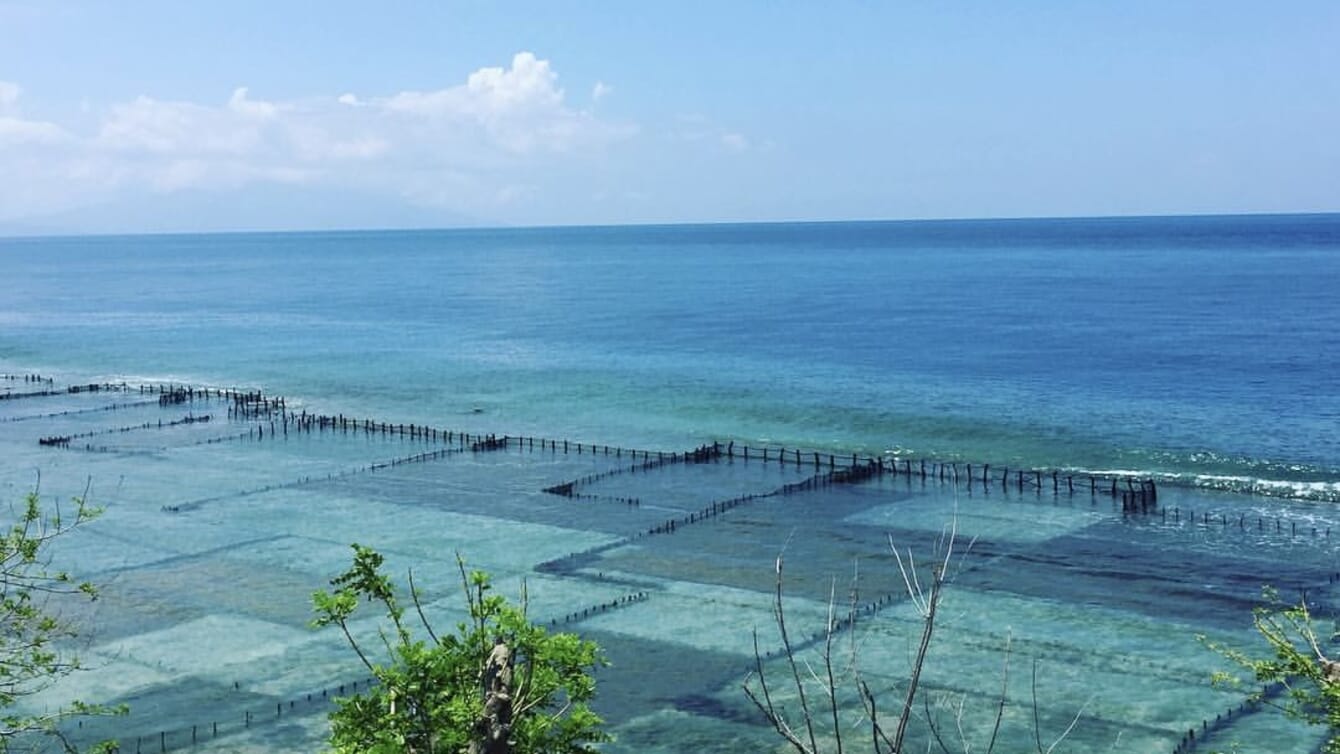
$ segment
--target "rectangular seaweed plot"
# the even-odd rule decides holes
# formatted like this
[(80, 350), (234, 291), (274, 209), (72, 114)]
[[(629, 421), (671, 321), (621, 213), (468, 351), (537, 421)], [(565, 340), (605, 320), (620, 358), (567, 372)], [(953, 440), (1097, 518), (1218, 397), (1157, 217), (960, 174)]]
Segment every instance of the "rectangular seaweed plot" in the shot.
[[(104, 587), (98, 603), (74, 607), (71, 617), (84, 619), (94, 643), (85, 654), (94, 670), (57, 685), (42, 699), (57, 700), (94, 692), (104, 702), (134, 701), (131, 717), (80, 729), (81, 741), (113, 730), (124, 739), (173, 749), (221, 729), (223, 737), (265, 740), (272, 748), (316, 750), (325, 728), (302, 721), (303, 714), (321, 719), (329, 704), (306, 704), (308, 694), (352, 685), (365, 673), (337, 631), (311, 631), (311, 594), (349, 566), (353, 541), (377, 547), (388, 556), (388, 568), (403, 584), (408, 568), (416, 569), (427, 614), (448, 627), (462, 617), (455, 557), (462, 552), (471, 566), (491, 571), (512, 598), (541, 561), (616, 541), (611, 534), (573, 525), (572, 501), (542, 492), (545, 483), (614, 468), (625, 462), (603, 456), (476, 449), (393, 434), (331, 432), (230, 434), (250, 422), (233, 420), (218, 442), (185, 442), (148, 451), (124, 449), (93, 453), (4, 439), (48, 464), (55, 459), (67, 465), (60, 476), (121, 474), (102, 518), (56, 543), (60, 559)], [(537, 578), (527, 581), (536, 599), (536, 619), (557, 622), (581, 607), (609, 603), (626, 596), (626, 586)], [(356, 620), (354, 633), (376, 645), (378, 616)], [(191, 704), (168, 704), (173, 699), (196, 700)], [(274, 732), (289, 729), (291, 740)]]
[[(1330, 546), (1320, 538), (1288, 545), (1314, 551), (1295, 566), (1280, 566), (1250, 538), (1207, 559), (1202, 530), (1124, 514), (1108, 501), (1069, 496), (973, 497), (885, 478), (867, 483), (757, 498), (728, 511), (600, 550), (567, 572), (572, 577), (614, 579), (647, 586), (650, 599), (632, 608), (583, 620), (580, 627), (613, 638), (616, 651), (634, 652), (645, 644), (704, 664), (709, 656), (738, 663), (734, 674), (701, 666), (695, 677), (709, 690), (716, 674), (726, 679), (714, 692), (685, 701), (675, 695), (688, 685), (667, 682), (660, 697), (677, 702), (672, 717), (687, 728), (757, 723), (759, 719), (735, 685), (751, 663), (753, 629), (774, 677), (787, 677), (771, 617), (775, 557), (782, 552), (791, 636), (814, 667), (831, 594), (839, 619), (846, 614), (855, 563), (859, 562), (857, 639), (863, 672), (895, 710), (909, 672), (908, 662), (922, 627), (888, 549), (890, 539), (915, 555), (924, 581), (937, 537), (954, 520), (963, 556), (955, 562), (925, 678), (925, 696), (945, 730), (954, 727), (954, 705), (963, 701), (969, 741), (984, 746), (999, 700), (1007, 642), (1014, 667), (1007, 688), (1005, 751), (1033, 744), (1031, 667), (1036, 661), (1040, 732), (1045, 744), (1079, 719), (1068, 741), (1079, 750), (1170, 751), (1190, 729), (1236, 708), (1242, 697), (1209, 687), (1209, 676), (1222, 662), (1194, 638), (1201, 632), (1225, 644), (1243, 646), (1252, 640), (1247, 621), (1267, 568), (1277, 582), (1310, 587), (1314, 599), (1332, 599), (1323, 563)], [(629, 731), (655, 730), (656, 712), (639, 715), (617, 703)], [(923, 715), (911, 734), (923, 747), (934, 734)], [(609, 686), (624, 689), (639, 680), (621, 677), (617, 658)], [(1237, 730), (1274, 729), (1243, 718)], [(1292, 733), (1304, 748), (1313, 733), (1300, 728)], [(843, 702), (849, 710), (860, 708), (850, 687)]]
[[(1240, 708), (1242, 695), (1210, 687), (1208, 678), (1223, 662), (1198, 644), (1195, 625), (1173, 621), (1155, 621), (1131, 612), (981, 592), (954, 586), (949, 588), (921, 679), (917, 712), (909, 729), (910, 751), (935, 747), (934, 737), (984, 750), (992, 736), (998, 710), (1003, 716), (996, 747), (1004, 751), (1030, 751), (1038, 738), (1045, 748), (1074, 725), (1061, 748), (1070, 751), (1171, 751), (1191, 728), (1197, 729)], [(870, 686), (886, 724), (892, 725), (903, 700), (922, 623), (916, 609), (905, 604), (861, 620), (836, 643), (839, 670), (847, 667), (850, 638), (855, 646), (862, 679)], [(1277, 751), (1308, 751), (1316, 743), (1316, 732), (1305, 727), (1264, 724), (1244, 717), (1232, 726), (1233, 741)], [(800, 720), (799, 704), (785, 661), (775, 655), (764, 663), (771, 689), (792, 720)], [(838, 702), (852, 729), (860, 729), (861, 702), (849, 676), (842, 672)], [(799, 653), (803, 666), (823, 668), (818, 642), (810, 641)], [(728, 686), (721, 691), (721, 703), (746, 709)], [(814, 685), (809, 689), (812, 704), (823, 702)], [(1211, 638), (1232, 641), (1243, 637), (1214, 633)]]
[(697, 511), (712, 502), (746, 496), (772, 493), (785, 485), (808, 479), (816, 473), (813, 467), (738, 458), (719, 457), (699, 462), (667, 463), (648, 468), (642, 463), (629, 464), (616, 473), (605, 474), (588, 482), (578, 481), (573, 492), (597, 499), (636, 500), (643, 507), (653, 508), (668, 514)]
[(636, 514), (635, 505), (588, 500), (550, 493), (545, 490), (582, 476), (605, 473), (622, 468), (629, 462), (610, 456), (572, 453), (568, 455), (513, 447), (504, 450), (456, 453), (433, 462), (403, 464), (336, 480), (341, 495), (507, 520), (611, 533), (625, 533), (637, 526), (628, 517)]
[[(349, 565), (353, 541), (378, 548), (399, 580), (413, 567), (427, 614), (445, 626), (460, 618), (455, 554), (494, 574), (500, 592), (514, 598), (526, 583), (535, 620), (599, 639), (614, 664), (600, 671), (600, 707), (623, 740), (606, 751), (680, 751), (687, 740), (703, 751), (755, 750), (779, 743), (737, 687), (753, 661), (755, 631), (770, 674), (784, 673), (772, 613), (778, 555), (783, 556), (785, 603), (797, 648), (812, 660), (832, 608), (841, 620), (854, 603), (857, 621), (838, 636), (857, 639), (864, 676), (893, 710), (921, 627), (889, 545), (912, 551), (924, 580), (946, 527), (957, 526), (959, 550), (924, 681), (928, 704), (911, 735), (922, 747), (932, 734), (925, 718), (953, 721), (952, 704), (963, 699), (965, 733), (975, 742), (994, 719), (1007, 640), (1014, 668), (1007, 686), (1006, 751), (1031, 747), (1032, 720), (1027, 668), (1037, 661), (1039, 715), (1044, 743), (1080, 715), (1071, 746), (1118, 751), (1170, 750), (1189, 729), (1230, 709), (1234, 700), (1205, 682), (1217, 659), (1190, 639), (1198, 631), (1235, 646), (1251, 640), (1245, 620), (1265, 572), (1283, 589), (1307, 587), (1315, 599), (1334, 600), (1328, 579), (1337, 555), (1327, 512), (1282, 514), (1248, 498), (1167, 494), (1155, 514), (1128, 515), (1109, 496), (996, 487), (971, 491), (899, 474), (835, 484), (826, 466), (684, 454), (641, 454), (572, 444), (475, 442), (420, 433), (328, 426), (299, 431), (214, 401), (160, 405), (134, 393), (49, 395), (0, 406), (0, 445), (12, 460), (4, 482), (19, 490), (29, 484), (15, 469), (39, 467), (50, 474), (43, 496), (76, 494), (91, 475), (94, 501), (109, 506), (103, 519), (57, 543), (57, 557), (104, 586), (104, 599), (82, 613), (97, 628), (90, 654), (96, 669), (42, 697), (54, 701), (89, 689), (108, 701), (135, 700), (138, 708), (116, 728), (147, 747), (180, 748), (221, 726), (215, 750), (320, 748), (328, 692), (357, 683), (364, 673), (337, 633), (308, 630), (311, 593)], [(1245, 737), (1278, 735), (1272, 719), (1244, 713), (1219, 727)], [(41, 445), (37, 440), (54, 433), (89, 433), (99, 451)], [(355, 635), (375, 638), (377, 617), (356, 620)], [(842, 686), (844, 704), (860, 709), (849, 685)], [(212, 420), (172, 424), (207, 411)]]

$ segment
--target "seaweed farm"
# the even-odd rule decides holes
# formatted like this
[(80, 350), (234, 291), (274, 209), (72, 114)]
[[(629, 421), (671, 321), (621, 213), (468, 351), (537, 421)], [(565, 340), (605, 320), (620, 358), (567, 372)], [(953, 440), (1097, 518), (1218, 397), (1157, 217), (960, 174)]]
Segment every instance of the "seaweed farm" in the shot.
[[(47, 507), (84, 494), (105, 514), (55, 542), (54, 559), (102, 588), (100, 600), (65, 612), (86, 628), (85, 669), (24, 703), (31, 710), (51, 709), (70, 697), (131, 706), (126, 717), (87, 719), (67, 732), (77, 742), (117, 737), (123, 751), (317, 751), (323, 746), (332, 699), (372, 682), (338, 631), (310, 629), (311, 595), (348, 566), (354, 542), (381, 550), (400, 584), (411, 567), (431, 620), (448, 627), (463, 616), (455, 557), (492, 574), (501, 593), (515, 599), (525, 587), (533, 620), (598, 641), (611, 664), (599, 670), (597, 707), (616, 739), (606, 752), (773, 752), (784, 744), (740, 688), (757, 659), (784, 704), (795, 704), (773, 615), (777, 558), (783, 556), (787, 627), (802, 659), (814, 661), (830, 624), (889, 719), (897, 716), (923, 622), (890, 547), (912, 553), (924, 576), (951, 526), (956, 549), (909, 734), (913, 750), (925, 750), (938, 732), (983, 751), (1005, 697), (997, 751), (1021, 751), (1065, 737), (1058, 751), (1180, 752), (1231, 748), (1318, 751), (1322, 735), (1209, 682), (1223, 662), (1196, 638), (1258, 650), (1249, 618), (1266, 585), (1327, 610), (1336, 603), (1340, 518), (1333, 507), (1042, 469), (1007, 469), (916, 458), (846, 456), (804, 449), (750, 447), (706, 437), (694, 448), (623, 448), (577, 439), (508, 436), (506, 426), (487, 432), (309, 413), (258, 391), (155, 385), (70, 385), (19, 375), (0, 384), (0, 479), (12, 506), (36, 486)], [(854, 683), (838, 683), (852, 739), (868, 735)], [(355, 628), (374, 636), (379, 616), (368, 613)]]

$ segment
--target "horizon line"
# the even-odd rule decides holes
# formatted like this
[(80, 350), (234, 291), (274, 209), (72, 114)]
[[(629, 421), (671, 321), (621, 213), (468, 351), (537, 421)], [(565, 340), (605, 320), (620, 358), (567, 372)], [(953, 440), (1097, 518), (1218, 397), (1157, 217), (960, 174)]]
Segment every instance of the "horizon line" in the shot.
[(208, 230), (167, 230), (0, 234), (0, 241), (51, 239), (164, 237), (185, 236), (354, 234), (387, 233), (533, 231), (586, 229), (734, 227), (781, 225), (905, 224), (974, 223), (1007, 222), (1133, 220), (1181, 218), (1190, 219), (1340, 216), (1340, 210), (1321, 211), (1287, 211), (1180, 213), (1147, 213), (1100, 215), (1061, 215), (832, 219), (738, 220), (605, 223), (568, 223), (525, 225), (394, 226), (355, 228), (220, 229)]

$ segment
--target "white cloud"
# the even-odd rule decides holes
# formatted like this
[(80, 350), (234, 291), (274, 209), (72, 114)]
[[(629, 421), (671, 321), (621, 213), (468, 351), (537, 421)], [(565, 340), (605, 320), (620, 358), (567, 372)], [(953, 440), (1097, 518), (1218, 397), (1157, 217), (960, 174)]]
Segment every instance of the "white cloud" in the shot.
[(721, 142), (724, 146), (733, 151), (745, 151), (751, 146), (747, 138), (741, 134), (734, 132), (727, 132), (720, 135)]
[[(286, 100), (254, 99), (248, 86), (238, 86), (227, 97), (208, 101), (162, 100), (148, 94), (91, 110), (92, 131), (81, 134), (57, 124), (20, 118), (16, 106), (22, 91), (16, 83), (0, 82), (0, 205), (0, 219), (62, 210), (128, 193), (245, 187), (261, 183), (350, 189), (400, 197), (431, 206), (471, 211), (520, 201), (536, 192), (533, 175), (636, 133), (634, 125), (609, 122), (568, 104), (552, 63), (529, 52), (518, 52), (507, 66), (481, 67), (453, 84), (436, 90), (361, 95), (353, 93)], [(605, 97), (612, 89), (599, 82), (592, 98)]]
[(41, 144), (48, 145), (57, 144), (67, 140), (70, 136), (57, 125), (45, 122), (27, 120), (6, 116), (0, 116), (0, 149), (10, 146)]
[(613, 87), (606, 84), (602, 81), (597, 81), (592, 90), (591, 97), (593, 101), (599, 101), (613, 93), (614, 89)]
[[(494, 67), (481, 68), (470, 74), (464, 84), (427, 92), (407, 91), (367, 103), (390, 113), (416, 118), (441, 126), (477, 130), (493, 146), (514, 154), (526, 154), (539, 151), (563, 152), (589, 142), (598, 142), (629, 135), (629, 129), (600, 122), (588, 113), (572, 109), (564, 103), (565, 91), (557, 85), (558, 76), (548, 60), (539, 59), (531, 52), (519, 52), (513, 58), (510, 68)], [(350, 103), (359, 101), (350, 94)]]
[(531, 52), (520, 52), (514, 56), (511, 68), (491, 67), (481, 68), (470, 74), (465, 84), (428, 92), (405, 91), (382, 101), (387, 110), (439, 117), (471, 117), (485, 120), (516, 113), (561, 110), (564, 92), (555, 86), (558, 75), (551, 70), (549, 61), (537, 59)]
[(0, 80), (0, 112), (7, 111), (15, 106), (22, 90), (17, 84), (11, 82)]
[(291, 184), (300, 184), (308, 182), (312, 176), (308, 171), (288, 166), (268, 167), (240, 162), (186, 158), (173, 160), (142, 174), (152, 189), (159, 192), (171, 192), (189, 188), (207, 187), (212, 188), (233, 188), (257, 182)]
[(155, 153), (166, 155), (200, 154), (222, 154), (240, 156), (253, 152), (261, 140), (260, 131), (246, 113), (239, 113), (230, 108), (213, 108), (185, 102), (162, 102), (141, 95), (132, 102), (114, 105), (96, 137), (98, 145), (111, 149)]
[(538, 60), (531, 52), (519, 52), (514, 57), (510, 71), (497, 67), (481, 68), (468, 77), (466, 88), (488, 113), (500, 113), (525, 109), (560, 107), (564, 95), (563, 90), (556, 88), (557, 74), (553, 72), (548, 60)]
[(10, 147), (45, 145), (55, 145), (69, 140), (70, 136), (64, 129), (53, 123), (22, 118), (19, 114), (18, 101), (23, 89), (17, 84), (7, 81), (0, 80), (0, 152)]
[(371, 160), (385, 155), (391, 149), (391, 143), (383, 137), (372, 135), (340, 135), (310, 123), (289, 123), (287, 127), (287, 137), (293, 147), (295, 154), (304, 162), (319, 163), (331, 160)]
[(668, 135), (673, 141), (715, 143), (732, 152), (744, 152), (754, 147), (753, 142), (743, 133), (723, 128), (704, 115), (695, 113), (676, 115), (675, 122)]
[(265, 120), (274, 117), (279, 108), (272, 103), (248, 99), (248, 87), (238, 87), (234, 91), (229, 101), (228, 106), (231, 111), (248, 117)]
[(364, 137), (351, 140), (332, 142), (329, 146), (327, 154), (336, 159), (371, 159), (386, 153), (390, 147), (389, 142), (377, 137)]

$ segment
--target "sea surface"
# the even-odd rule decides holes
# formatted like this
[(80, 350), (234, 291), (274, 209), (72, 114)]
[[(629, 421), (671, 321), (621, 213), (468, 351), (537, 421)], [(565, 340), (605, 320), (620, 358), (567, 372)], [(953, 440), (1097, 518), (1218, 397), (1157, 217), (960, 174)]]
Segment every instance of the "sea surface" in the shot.
[(0, 239), (0, 372), (265, 388), (320, 411), (676, 449), (719, 440), (1078, 470), (1126, 470), (1184, 484), (1328, 501), (1340, 499), (1340, 215), (828, 223)]
[[(1252, 653), (1263, 651), (1249, 619), (1266, 586), (1307, 598), (1316, 615), (1333, 616), (1340, 602), (1340, 214), (34, 238), (0, 240), (0, 496), (14, 504), (36, 488), (48, 510), (79, 494), (105, 509), (101, 518), (52, 542), (54, 562), (103, 587), (99, 601), (62, 606), (84, 631), (84, 670), (19, 703), (30, 712), (49, 713), (71, 698), (130, 704), (130, 716), (66, 727), (78, 742), (116, 736), (125, 751), (278, 752), (322, 750), (331, 701), (369, 679), (338, 633), (311, 628), (311, 594), (348, 566), (352, 541), (384, 551), (393, 576), (414, 568), (428, 617), (442, 627), (461, 619), (455, 555), (493, 574), (503, 595), (529, 594), (532, 620), (597, 640), (611, 663), (597, 673), (597, 708), (615, 737), (606, 754), (775, 752), (781, 743), (740, 689), (747, 672), (762, 669), (789, 715), (799, 714), (773, 617), (778, 557), (785, 559), (785, 610), (800, 659), (819, 667), (826, 627), (834, 625), (890, 720), (900, 704), (923, 621), (890, 545), (927, 577), (952, 529), (957, 543), (909, 740), (917, 751), (950, 734), (962, 749), (985, 750), (1003, 710), (998, 750), (1023, 752), (1065, 737), (1056, 752), (1320, 751), (1321, 734), (1243, 701), (1245, 692), (1208, 683), (1226, 664), (1196, 637)], [(868, 731), (853, 684), (839, 684), (844, 730)], [(904, 472), (852, 479), (840, 472), (858, 456)], [(1112, 479), (1156, 479), (1158, 498), (1134, 497)], [(284, 406), (244, 402), (218, 388), (282, 397)], [(377, 616), (359, 614), (352, 634), (376, 641)], [(679, 456), (702, 445), (730, 449), (726, 455)], [(377, 423), (311, 423), (315, 414)]]

